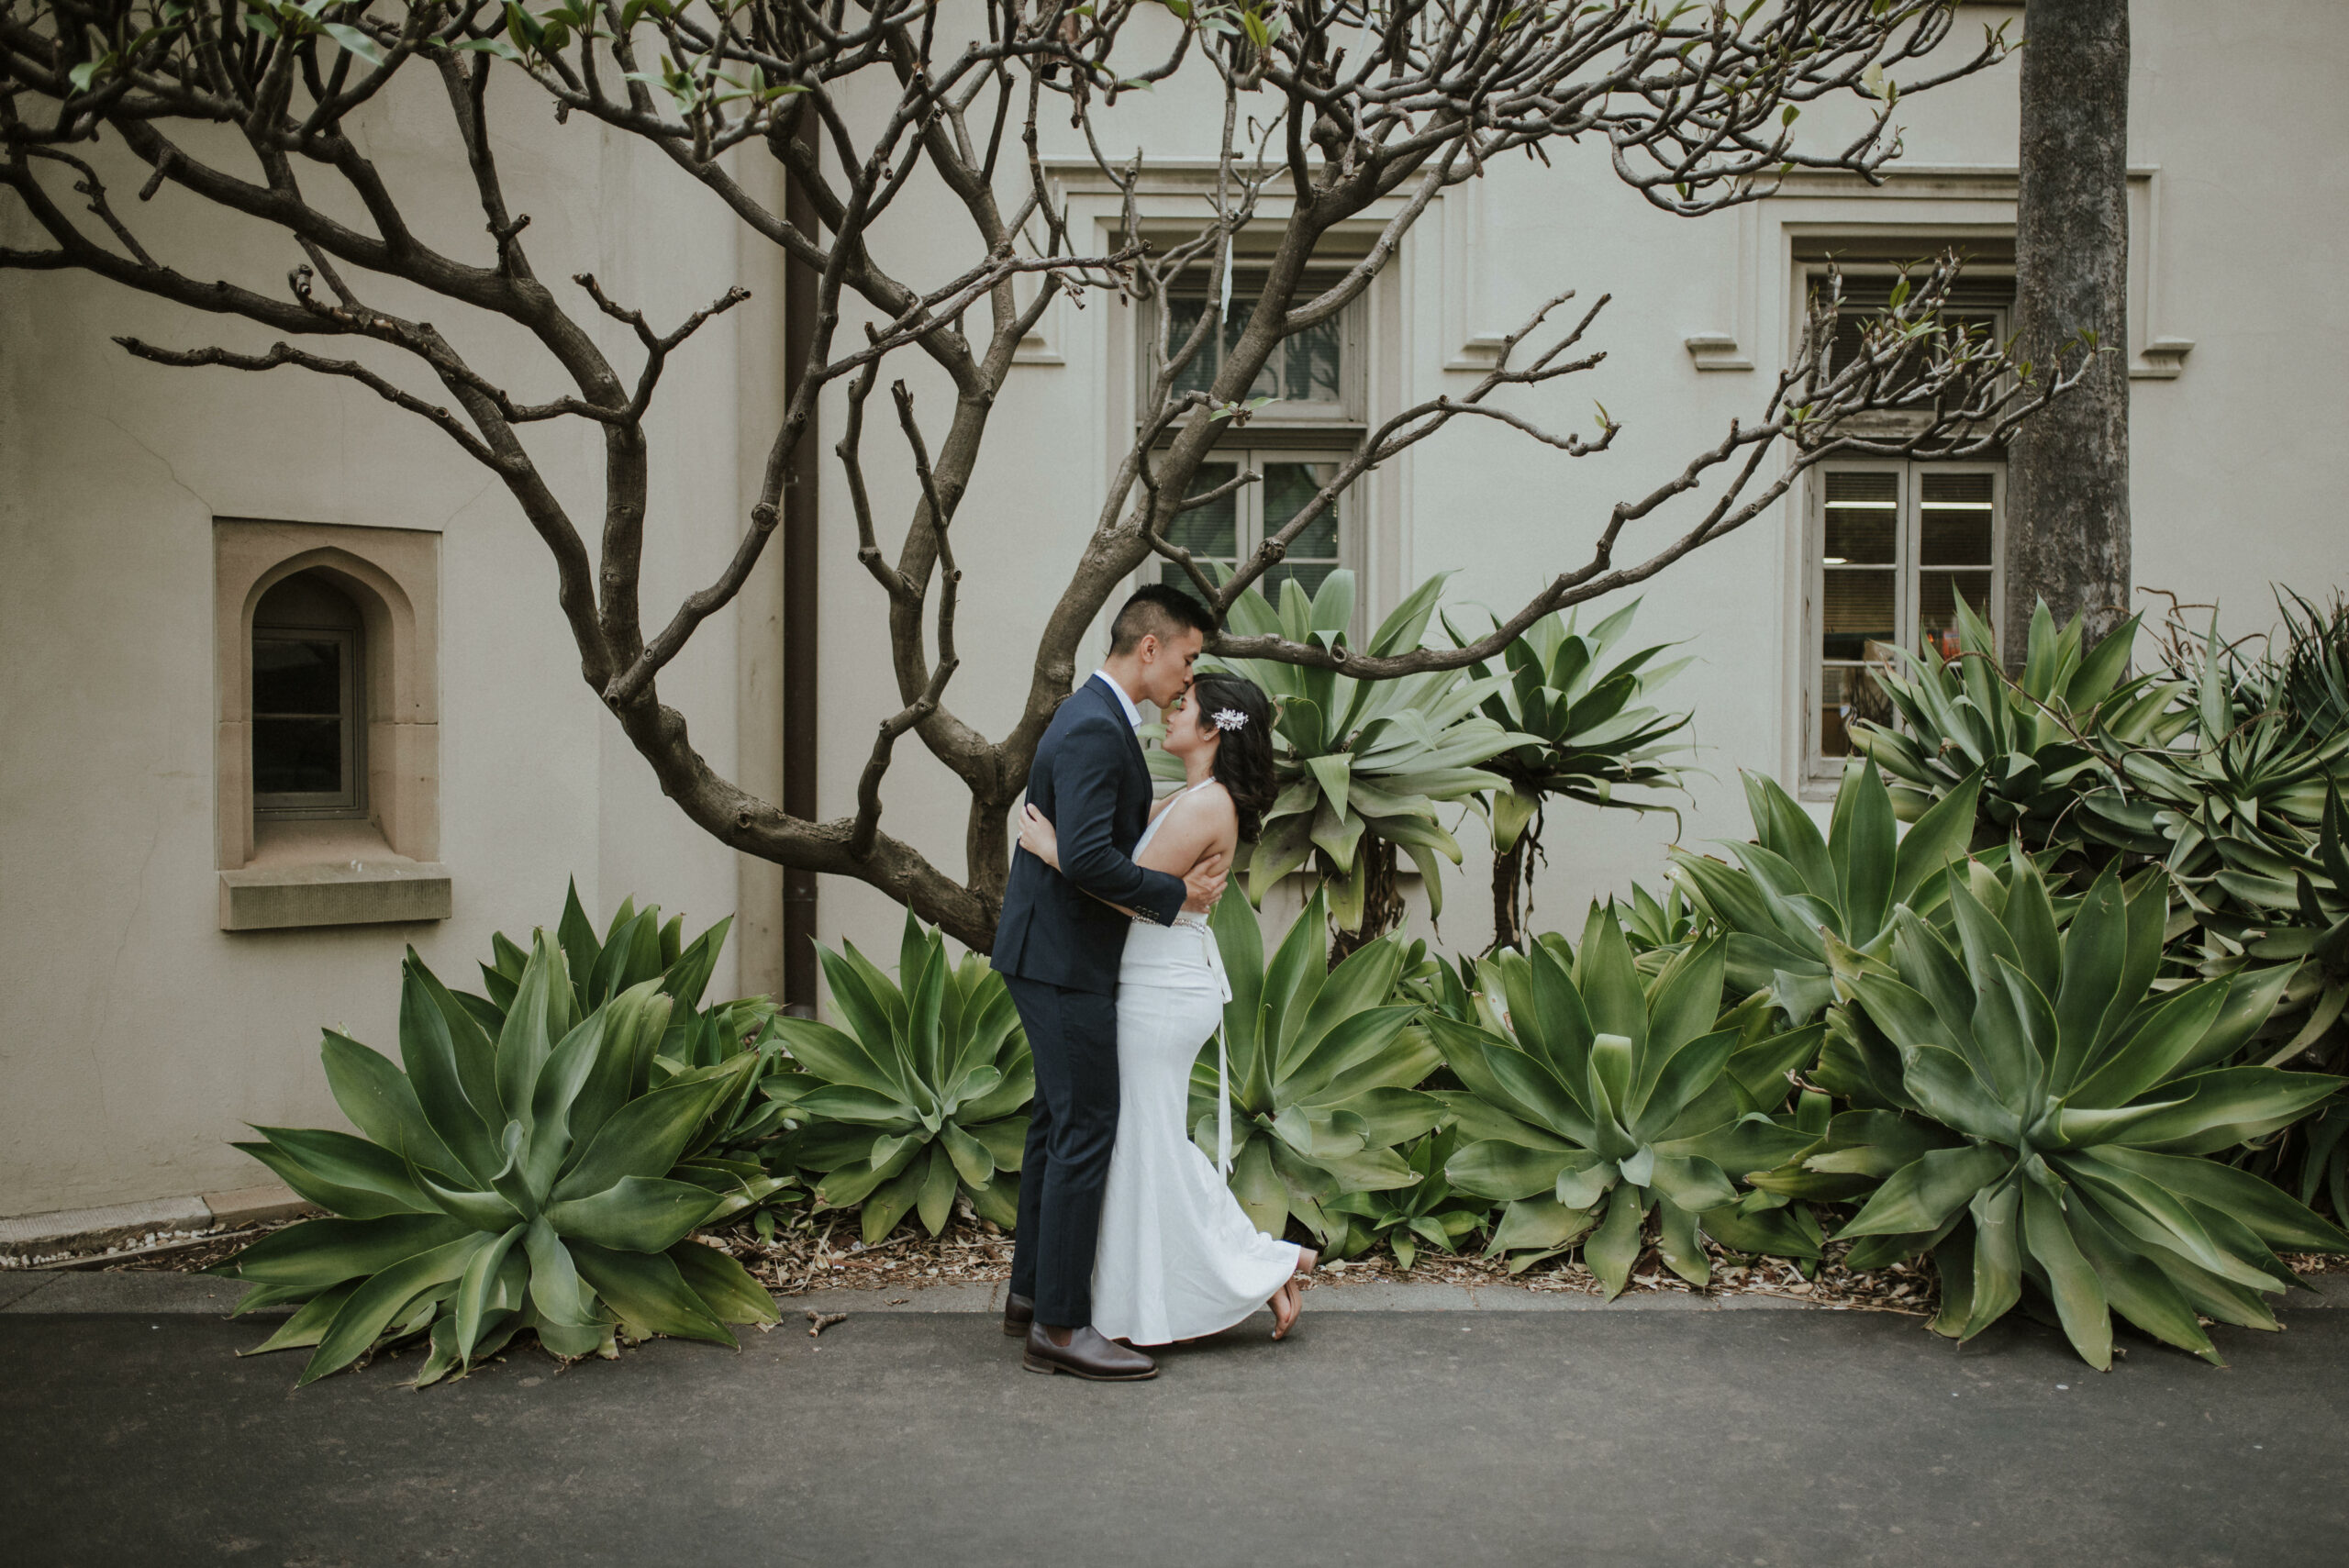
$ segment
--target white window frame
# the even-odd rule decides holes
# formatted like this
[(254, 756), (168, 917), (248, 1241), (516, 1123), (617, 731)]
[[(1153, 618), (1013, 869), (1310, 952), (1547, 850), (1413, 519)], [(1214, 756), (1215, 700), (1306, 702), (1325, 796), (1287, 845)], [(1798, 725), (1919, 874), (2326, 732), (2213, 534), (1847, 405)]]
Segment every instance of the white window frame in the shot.
[[(1822, 652), (1825, 561), (1826, 477), (1829, 473), (1892, 473), (1900, 476), (1894, 569), (1894, 625), (1912, 652), (1919, 612), (1921, 539), (1921, 477), (1926, 473), (1988, 473), (1992, 480), (1992, 540), (1988, 603), (1994, 611), (2004, 603), (2008, 534), (2007, 467), (2003, 462), (1856, 459), (1820, 463), (1807, 472), (1802, 627), (1801, 740), (1802, 773), (1807, 794), (1831, 793), (1848, 758), (1822, 755), (1820, 714), (1827, 661)], [(1856, 667), (1844, 661), (1833, 661), (1836, 667)]]

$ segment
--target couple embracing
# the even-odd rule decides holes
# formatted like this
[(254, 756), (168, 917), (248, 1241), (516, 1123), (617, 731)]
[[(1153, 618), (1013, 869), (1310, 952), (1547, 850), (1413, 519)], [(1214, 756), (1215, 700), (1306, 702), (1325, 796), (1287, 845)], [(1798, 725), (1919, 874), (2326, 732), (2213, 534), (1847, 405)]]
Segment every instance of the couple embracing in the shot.
[[(1274, 796), (1270, 706), (1261, 687), (1232, 674), (1191, 675), (1211, 618), (1197, 602), (1172, 587), (1151, 585), (1129, 599), (1112, 623), (1110, 658), (1061, 705), (1036, 752), (993, 956), (1026, 1028), (1038, 1086), (1025, 1150), (1005, 1333), (1024, 1338), (1027, 1369), (1104, 1380), (1142, 1380), (1158, 1370), (1147, 1349), (1215, 1334), (1269, 1306), (1281, 1339), (1294, 1323), (1316, 1252), (1258, 1232), (1224, 1183), (1230, 1162), (1229, 1087), (1219, 1076), (1219, 1161), (1211, 1162), (1192, 1142), (1186, 1122), (1191, 1068), (1230, 995), (1208, 918), (1240, 838), (1252, 838)], [(1156, 805), (1137, 733), (1144, 699), (1166, 714), (1164, 750), (1185, 764), (1186, 785)]]

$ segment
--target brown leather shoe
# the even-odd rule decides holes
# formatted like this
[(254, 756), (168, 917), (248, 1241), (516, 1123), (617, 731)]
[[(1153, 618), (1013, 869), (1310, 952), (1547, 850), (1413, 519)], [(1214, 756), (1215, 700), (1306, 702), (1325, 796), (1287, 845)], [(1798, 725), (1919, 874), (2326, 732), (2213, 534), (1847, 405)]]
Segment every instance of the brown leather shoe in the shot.
[(1066, 1373), (1093, 1381), (1137, 1381), (1155, 1377), (1158, 1364), (1147, 1355), (1108, 1340), (1088, 1325), (1072, 1329), (1067, 1345), (1054, 1345), (1045, 1325), (1030, 1323), (1022, 1361), (1027, 1370), (1043, 1373)]
[(1031, 1298), (1015, 1294), (1008, 1294), (1003, 1318), (1003, 1332), (1008, 1337), (1025, 1338), (1034, 1318), (1034, 1306)]

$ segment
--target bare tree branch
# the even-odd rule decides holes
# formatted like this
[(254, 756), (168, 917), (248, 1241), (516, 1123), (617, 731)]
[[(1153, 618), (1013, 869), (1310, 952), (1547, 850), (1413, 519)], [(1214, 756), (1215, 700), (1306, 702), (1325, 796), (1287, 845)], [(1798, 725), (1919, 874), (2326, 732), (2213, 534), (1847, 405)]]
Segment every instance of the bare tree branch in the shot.
[[(1512, 403), (1513, 392), (1597, 370), (1605, 355), (1579, 349), (1605, 299), (1530, 359), (1521, 358), (1563, 295), (1532, 317), (1473, 387), (1382, 417), (1319, 493), (1219, 585), (1173, 539), (1173, 521), (1258, 479), (1197, 484), (1285, 344), (1358, 301), (1438, 197), (1511, 156), (1602, 146), (1618, 179), (1666, 212), (1695, 216), (1760, 198), (1787, 169), (1841, 169), (1874, 181), (1899, 148), (1899, 98), (1996, 63), (2007, 41), (1947, 51), (1955, 0), (1797, 0), (1745, 12), (1625, 0), (1545, 9), (1506, 0), (1280, 0), (1240, 31), (1215, 7), (1178, 16), (1174, 43), (1141, 41), (1170, 13), (1143, 0), (983, 0), (984, 37), (962, 42), (937, 0), (744, 0), (711, 10), (602, 0), (545, 17), (481, 0), (340, 0), (320, 8), (182, 6), (175, 0), (0, 0), (0, 182), (40, 242), (0, 251), (0, 268), (83, 272), (197, 311), (253, 322), (285, 339), (265, 352), (125, 345), (150, 363), (260, 371), (288, 366), (352, 383), (430, 423), (498, 477), (549, 550), (583, 673), (681, 809), (720, 840), (793, 867), (861, 878), (979, 948), (988, 944), (1008, 862), (1008, 816), (1084, 640), (1116, 592), (1157, 556), (1223, 607), (1247, 590), (1365, 473), (1467, 417), (1575, 460), (1609, 450), (1619, 425), (1602, 413), (1595, 439), (1556, 431)], [(694, 334), (746, 296), (732, 289), (664, 334), (577, 270), (584, 318), (540, 280), (498, 162), (489, 86), (502, 72), (568, 117), (649, 144), (742, 227), (818, 280), (810, 343), (725, 566), (647, 639), (640, 612), (650, 497), (662, 460), (647, 418)], [(833, 383), (846, 389), (839, 444), (863, 564), (885, 606), (897, 707), (879, 723), (852, 817), (793, 818), (713, 772), (657, 678), (741, 589), (772, 536), (802, 436)], [(1158, 302), (1150, 381), (1090, 534), (1038, 637), (1019, 716), (1002, 737), (985, 736), (947, 707), (960, 584), (952, 532), (1021, 341), (1059, 299), (1079, 308), (1094, 295)], [(1654, 573), (1751, 520), (1829, 453), (1981, 450), (2077, 377), (2061, 366), (2026, 385), (1995, 350), (1953, 341), (1934, 325), (1939, 278), (1830, 375), (1814, 350), (1780, 379), (1765, 409), (1603, 522), (1587, 561), (1553, 575), (1497, 634)], [(412, 222), (356, 129), (403, 70), (434, 73), (488, 243), (479, 257), (440, 247)], [(1145, 152), (1116, 163), (1103, 150), (1099, 111), (1184, 72), (1211, 79), (1221, 123), (1203, 217), (1144, 233)], [(174, 271), (166, 235), (115, 211), (102, 178), (130, 177), (146, 202), (167, 186), (284, 247), (289, 293)], [(952, 383), (952, 413), (925, 435), (903, 380), (892, 378), (916, 503), (886, 556), (861, 450), (864, 406), (886, 361), (913, 352)], [(969, 789), (963, 866), (952, 875), (878, 828), (895, 745), (912, 734)], [(1043, 117), (1061, 114), (1120, 197), (1123, 232), (1105, 253), (1085, 254), (1044, 161)], [(605, 455), (592, 550), (518, 433), (569, 418), (596, 430)], [(562, 382), (556, 396), (519, 396), (478, 371), (468, 336), (491, 324), (519, 328)], [(1219, 649), (1387, 675), (1473, 663), (1500, 644), (1372, 660), (1269, 639), (1221, 639)], [(313, 338), (362, 338), (440, 383), (446, 403), (411, 390), (383, 367), (296, 347)], [(807, 199), (807, 225), (766, 207), (739, 171), (763, 149)], [(1696, 517), (1635, 563), (1615, 562), (1631, 528), (1709, 486)], [(1835, 99), (1864, 108), (1856, 129), (1826, 144), (1798, 133), (1804, 108)], [(941, 284), (906, 283), (937, 253), (944, 223), (961, 231), (967, 265)], [(598, 348), (595, 312), (627, 324), (642, 361), (626, 374)], [(1370, 250), (1332, 269), (1316, 248), (1379, 212)], [(1176, 334), (1163, 301), (1201, 281), (1219, 306)], [(924, 192), (922, 244), (896, 258), (897, 205)], [(429, 295), (439, 326), (370, 303)], [(1219, 305), (1245, 264), (1230, 325)], [(860, 343), (834, 348), (845, 316)]]

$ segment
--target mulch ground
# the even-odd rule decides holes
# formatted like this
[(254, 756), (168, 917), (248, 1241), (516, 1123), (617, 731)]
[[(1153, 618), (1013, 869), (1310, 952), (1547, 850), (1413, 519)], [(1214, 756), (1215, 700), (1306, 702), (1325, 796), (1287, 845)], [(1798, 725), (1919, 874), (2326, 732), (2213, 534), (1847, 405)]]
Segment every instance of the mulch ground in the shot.
[[(811, 1216), (763, 1240), (746, 1224), (699, 1238), (725, 1249), (767, 1287), (785, 1296), (827, 1288), (913, 1288), (941, 1284), (996, 1283), (1010, 1275), (1011, 1239), (986, 1221), (959, 1213), (937, 1239), (909, 1227), (869, 1248), (859, 1240), (852, 1213)], [(1664, 1267), (1652, 1250), (1635, 1269), (1627, 1293), (1767, 1295), (1829, 1307), (1929, 1316), (1933, 1309), (1931, 1269), (1902, 1264), (1880, 1271), (1849, 1272), (1837, 1261), (1842, 1250), (1831, 1244), (1827, 1260), (1807, 1279), (1793, 1264), (1774, 1259), (1753, 1259), (1715, 1249), (1714, 1286), (1700, 1292)], [(1502, 1260), (1422, 1251), (1407, 1272), (1385, 1251), (1324, 1265), (1311, 1282), (1318, 1287), (1337, 1288), (1369, 1283), (1419, 1283), (1603, 1295), (1599, 1281), (1577, 1261), (1553, 1259), (1512, 1276)]]
[[(751, 1222), (738, 1223), (698, 1238), (734, 1255), (759, 1282), (784, 1297), (830, 1288), (910, 1289), (947, 1284), (991, 1284), (1009, 1278), (1011, 1237), (960, 1207), (942, 1233), (934, 1238), (910, 1224), (873, 1247), (860, 1240), (855, 1212), (781, 1213), (772, 1239), (762, 1239)], [(1714, 1249), (1713, 1284), (1699, 1291), (1665, 1268), (1653, 1251), (1643, 1255), (1625, 1292), (1704, 1296), (1759, 1295), (1834, 1308), (1930, 1317), (1939, 1305), (1932, 1269), (1919, 1262), (1872, 1271), (1849, 1271), (1839, 1262), (1844, 1249), (1830, 1242), (1825, 1259), (1807, 1276), (1791, 1262)], [(1381, 1249), (1358, 1258), (1325, 1264), (1311, 1282), (1315, 1287), (1341, 1289), (1369, 1283), (1408, 1283), (1603, 1296), (1600, 1282), (1575, 1258), (1550, 1260), (1511, 1275), (1502, 1259), (1421, 1251), (1408, 1271)], [(290, 1220), (231, 1229), (167, 1232), (122, 1241), (108, 1249), (25, 1257), (0, 1254), (0, 1269), (67, 1267), (104, 1271), (201, 1272)], [(2283, 1260), (2301, 1275), (2349, 1273), (2349, 1255), (2283, 1254)]]

